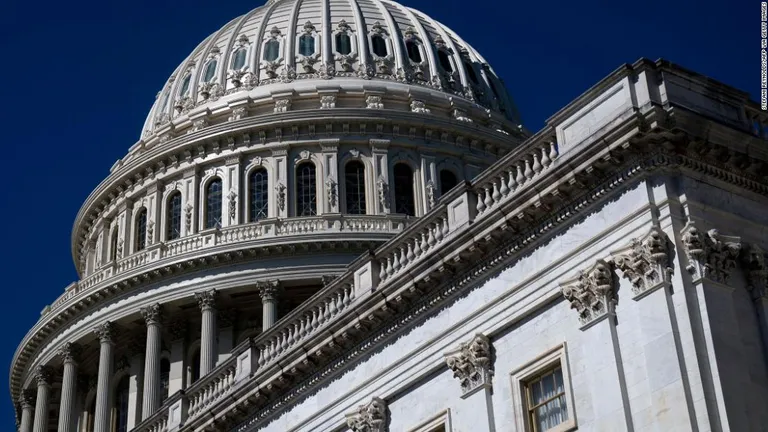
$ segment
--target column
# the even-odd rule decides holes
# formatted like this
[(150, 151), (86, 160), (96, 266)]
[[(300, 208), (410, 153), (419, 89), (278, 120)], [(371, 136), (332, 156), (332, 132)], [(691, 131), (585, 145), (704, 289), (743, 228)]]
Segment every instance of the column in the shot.
[(34, 411), (34, 403), (35, 395), (34, 391), (30, 390), (23, 390), (20, 398), (20, 402), (22, 411), (21, 422), (19, 430), (21, 432), (32, 432), (33, 421)]
[(41, 366), (37, 368), (35, 375), (35, 379), (37, 383), (37, 393), (35, 414), (33, 432), (48, 432), (48, 418), (49, 396), (51, 385), (52, 374), (50, 369), (46, 366)]
[(94, 330), (100, 341), (100, 353), (98, 369), (98, 378), (95, 410), (94, 431), (102, 432), (110, 430), (110, 415), (112, 394), (111, 381), (113, 373), (114, 339), (115, 333), (114, 324), (108, 321), (96, 327)]
[(169, 377), (169, 395), (172, 395), (186, 387), (186, 382), (185, 363), (186, 359), (185, 350), (185, 341), (187, 333), (187, 322), (179, 320), (170, 324), (169, 328), (171, 347), (171, 355), (170, 359), (171, 367)]
[(267, 282), (260, 282), (256, 285), (262, 300), (263, 310), (263, 322), (262, 331), (265, 331), (274, 325), (277, 319), (277, 294), (279, 283), (278, 281), (271, 281)]
[(141, 313), (146, 322), (147, 330), (144, 370), (143, 402), (142, 407), (142, 419), (148, 418), (156, 411), (160, 404), (160, 382), (161, 326), (161, 308), (160, 304), (155, 304), (141, 309)]
[(59, 415), (58, 432), (71, 432), (75, 430), (74, 419), (76, 396), (78, 358), (81, 350), (79, 345), (70, 342), (65, 344), (63, 348), (58, 352), (63, 361), (63, 374)]
[(216, 318), (217, 313), (215, 308), (216, 290), (211, 290), (194, 294), (202, 313), (201, 340), (200, 357), (200, 376), (201, 378), (207, 374), (215, 367), (217, 355), (216, 345), (217, 343)]

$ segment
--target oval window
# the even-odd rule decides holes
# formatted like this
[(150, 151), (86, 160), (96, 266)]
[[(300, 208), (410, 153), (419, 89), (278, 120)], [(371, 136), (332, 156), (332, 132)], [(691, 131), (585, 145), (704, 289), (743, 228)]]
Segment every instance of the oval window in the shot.
[(268, 41), (265, 45), (264, 60), (271, 62), (276, 61), (279, 57), (279, 52), (280, 44), (277, 40), (273, 40)]
[(371, 37), (372, 49), (374, 54), (380, 57), (387, 57), (388, 53), (386, 42), (382, 36), (378, 35), (374, 35)]
[(232, 69), (236, 70), (240, 70), (245, 66), (246, 60), (246, 48), (239, 48), (234, 54), (232, 61)]
[(211, 82), (215, 77), (215, 73), (217, 64), (217, 60), (211, 60), (206, 66), (206, 67), (203, 78), (204, 82)]
[(349, 55), (351, 52), (351, 38), (346, 34), (340, 33), (336, 35), (336, 50), (339, 54), (344, 55)]

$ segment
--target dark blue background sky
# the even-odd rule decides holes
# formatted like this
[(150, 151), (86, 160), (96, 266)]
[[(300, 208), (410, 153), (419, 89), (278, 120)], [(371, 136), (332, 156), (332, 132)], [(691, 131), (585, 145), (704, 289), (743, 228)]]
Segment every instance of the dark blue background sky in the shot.
[[(0, 198), (3, 240), (0, 264), (4, 306), (0, 315), (0, 376), (8, 377), (10, 361), (19, 341), (38, 318), (40, 310), (55, 299), (76, 276), (70, 253), (70, 233), (73, 219), (86, 196), (107, 175), (110, 167), (137, 139), (155, 95), (175, 68), (201, 40), (231, 19), (263, 4), (266, 0), (170, 1), (95, 1), (7, 0), (0, 2), (0, 161), (5, 185)], [(622, 64), (644, 57), (667, 59), (758, 96), (759, 70), (759, 2), (746, 0), (710, 1), (676, 0), (616, 1), (403, 0), (404, 4), (421, 10), (450, 27), (480, 51), (505, 81), (522, 114), (525, 125), (534, 132), (542, 127), (545, 119)], [(13, 413), (5, 377), (0, 388), (0, 431), (13, 429)]]

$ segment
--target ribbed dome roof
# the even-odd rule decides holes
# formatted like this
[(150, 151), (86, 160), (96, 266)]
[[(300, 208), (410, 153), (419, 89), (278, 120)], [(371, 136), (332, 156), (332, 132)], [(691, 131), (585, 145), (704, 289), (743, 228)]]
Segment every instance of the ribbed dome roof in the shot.
[(328, 80), (340, 87), (352, 88), (363, 80), (379, 80), (392, 85), (425, 87), (449, 97), (468, 99), (519, 124), (518, 115), (501, 82), (480, 54), (448, 28), (420, 12), (388, 0), (270, 0), (267, 4), (233, 20), (203, 41), (179, 66), (161, 90), (145, 124), (143, 136), (150, 136), (157, 129), (195, 108), (206, 104), (226, 106), (226, 101), (245, 91), (264, 96), (309, 87), (318, 87)]

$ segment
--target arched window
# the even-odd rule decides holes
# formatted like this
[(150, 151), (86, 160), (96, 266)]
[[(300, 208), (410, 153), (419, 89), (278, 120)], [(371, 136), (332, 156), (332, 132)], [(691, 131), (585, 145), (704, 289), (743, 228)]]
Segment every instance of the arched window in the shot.
[(299, 39), (299, 53), (305, 57), (312, 56), (315, 52), (315, 39), (312, 35), (308, 35), (304, 34)]
[(179, 93), (180, 97), (185, 97), (188, 95), (190, 86), (191, 78), (191, 74), (187, 74), (183, 79)]
[(454, 173), (446, 169), (440, 171), (439, 177), (440, 187), (440, 191), (441, 195), (445, 194), (457, 185), (458, 181)]
[(385, 39), (381, 35), (375, 34), (371, 36), (372, 52), (380, 57), (387, 57), (388, 53), (387, 45)]
[(169, 387), (170, 365), (170, 361), (166, 358), (162, 358), (160, 365), (160, 370), (161, 402), (168, 398), (169, 394)]
[(136, 220), (135, 224), (136, 226), (135, 230), (136, 234), (135, 245), (135, 249), (137, 252), (145, 249), (147, 241), (147, 209), (143, 207), (139, 210)]
[(439, 61), (442, 67), (445, 71), (449, 73), (453, 72), (453, 67), (450, 59), (448, 53), (444, 50), (440, 49), (442, 50), (438, 50), (438, 55)]
[(232, 59), (232, 63), (231, 65), (233, 70), (238, 70), (242, 69), (245, 65), (246, 61), (247, 50), (243, 47), (236, 50), (233, 55)]
[(362, 162), (357, 161), (353, 161), (346, 164), (345, 169), (345, 184), (346, 206), (346, 210), (348, 214), (355, 214), (362, 215), (366, 214), (365, 174), (365, 168)]
[(221, 227), (222, 213), (222, 181), (218, 177), (209, 182), (206, 188), (206, 197), (205, 226), (206, 229), (212, 228)]
[(209, 82), (213, 81), (214, 77), (215, 79), (215, 75), (217, 64), (217, 60), (212, 60), (207, 63), (204, 73), (203, 80), (203, 81), (208, 83)]
[(110, 242), (110, 260), (114, 262), (117, 258), (118, 239), (119, 235), (119, 230), (120, 229), (116, 228), (112, 231)]
[(351, 39), (347, 34), (343, 33), (339, 33), (335, 36), (336, 46), (336, 50), (339, 54), (344, 55), (348, 55), (352, 52)]
[(421, 50), (420, 52), (419, 44), (414, 41), (410, 40), (405, 43), (408, 56), (410, 60), (416, 63), (421, 63), (422, 61)]
[(278, 59), (279, 57), (280, 44), (278, 40), (273, 39), (266, 42), (264, 49), (264, 60), (272, 62)]
[(414, 193), (413, 174), (411, 168), (407, 165), (403, 163), (395, 164), (393, 171), (394, 177), (395, 207), (395, 212), (412, 216), (415, 216), (415, 202)]
[(474, 84), (478, 84), (479, 80), (475, 71), (472, 63), (468, 61), (464, 61), (464, 65), (468, 75), (470, 79)]
[(116, 388), (114, 401), (113, 432), (128, 432), (128, 419), (129, 397), (129, 376), (125, 375), (119, 382)]
[(317, 214), (316, 185), (316, 169), (314, 164), (310, 162), (305, 162), (296, 167), (297, 199), (297, 216), (312, 216)]
[(172, 240), (177, 239), (181, 237), (182, 200), (181, 192), (177, 191), (169, 196), (167, 203), (166, 210), (167, 223), (166, 240)]
[(262, 169), (255, 169), (249, 176), (249, 222), (255, 222), (261, 219), (268, 217), (268, 200), (269, 196), (268, 179), (268, 174), (266, 169), (260, 168)]

